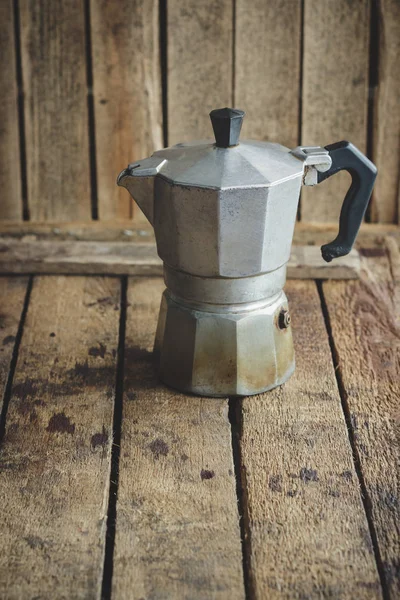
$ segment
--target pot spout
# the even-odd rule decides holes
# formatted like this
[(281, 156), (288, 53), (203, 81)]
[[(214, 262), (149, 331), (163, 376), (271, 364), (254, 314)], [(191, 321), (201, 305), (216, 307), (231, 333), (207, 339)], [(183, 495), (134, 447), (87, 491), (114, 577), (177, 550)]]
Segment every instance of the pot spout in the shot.
[(153, 225), (154, 215), (154, 179), (168, 160), (154, 156), (131, 164), (118, 175), (117, 182), (118, 185), (126, 188), (146, 217), (152, 226)]

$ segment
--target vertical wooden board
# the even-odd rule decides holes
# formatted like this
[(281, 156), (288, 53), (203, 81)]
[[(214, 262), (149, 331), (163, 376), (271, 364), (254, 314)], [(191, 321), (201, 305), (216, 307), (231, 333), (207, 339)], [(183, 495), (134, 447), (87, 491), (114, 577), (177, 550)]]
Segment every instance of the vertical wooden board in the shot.
[[(304, 42), (303, 65), (302, 130), (302, 144), (321, 146), (347, 139), (359, 148), (362, 152), (366, 151), (368, 96), (369, 35), (370, 0), (337, 0), (333, 2), (316, 0), (304, 0)], [(350, 176), (345, 172), (341, 172), (317, 187), (303, 189), (301, 205), (301, 217), (303, 221), (338, 221), (341, 206), (350, 182)]]
[(17, 79), (14, 32), (13, 0), (3, 0), (0, 4), (0, 188), (2, 193), (0, 205), (0, 219), (7, 219), (22, 220), (22, 197), (20, 160), (17, 85)]
[(342, 380), (356, 446), (367, 491), (379, 548), (383, 564), (384, 576), (392, 598), (400, 597), (400, 579), (398, 566), (399, 550), (398, 526), (400, 521), (399, 500), (398, 446), (400, 437), (398, 400), (400, 395), (400, 260), (397, 259), (397, 276), (392, 280), (387, 257), (378, 249), (366, 260), (363, 278), (356, 282), (323, 283), (323, 289), (328, 309), (337, 356), (339, 374)]
[(21, 343), (7, 419), (5, 436), (0, 455), (0, 503), (2, 507), (2, 528), (0, 560), (0, 596), (12, 599), (24, 597), (63, 598), (100, 598), (108, 502), (109, 476), (112, 436), (113, 400), (118, 339), (120, 282), (117, 278), (61, 277), (41, 277), (35, 280)]
[(167, 12), (168, 69), (168, 144), (172, 145), (182, 141), (213, 137), (212, 127), (208, 115), (211, 110), (232, 105), (232, 60), (233, 0), (207, 0), (200, 2), (193, 0), (169, 0)]
[(246, 111), (242, 135), (244, 137), (280, 143), (294, 148), (298, 143), (300, 76), (301, 1), (297, 0), (257, 0), (250, 3), (245, 0), (236, 0), (235, 36), (235, 105)]
[(247, 532), (247, 549), (250, 574), (250, 585), (255, 598), (380, 598), (380, 587), (367, 522), (362, 503), (332, 363), (328, 340), (315, 282), (292, 281), (287, 286), (293, 321), (297, 365), (295, 375), (283, 386), (263, 395), (243, 399), (242, 406), (242, 433), (240, 442), (243, 480), (245, 487), (245, 521)]
[[(163, 146), (162, 132), (161, 81), (160, 62), (158, 0), (124, 0), (117, 5), (106, 0), (91, 0), (91, 31), (93, 54), (93, 77), (95, 112), (99, 215), (100, 219), (131, 217), (131, 198), (128, 192), (115, 184), (118, 173), (129, 163), (148, 156)], [(145, 219), (138, 207), (134, 205), (135, 221)]]
[(89, 166), (88, 127), (84, 9), (84, 3), (79, 0), (20, 0), (21, 46), (24, 93), (28, 195), (30, 218), (34, 220), (89, 220), (91, 216), (91, 190)]
[(378, 85), (374, 101), (373, 142), (373, 159), (378, 168), (378, 177), (375, 185), (371, 210), (372, 221), (379, 222), (393, 223), (399, 221), (400, 211), (398, 198), (400, 175), (400, 105), (399, 101), (400, 79), (399, 59), (400, 55), (400, 0), (380, 0), (378, 4), (379, 10), (379, 39), (378, 62)]
[(167, 388), (157, 382), (151, 354), (163, 282), (158, 279), (129, 280), (125, 368), (125, 386), (122, 431), (113, 580), (113, 597), (136, 599), (145, 598), (244, 599), (240, 537), (227, 399), (208, 399), (185, 395)]
[(17, 334), (26, 296), (28, 281), (28, 277), (1, 277), (0, 280), (0, 414), (1, 414), (5, 391), (15, 344)]

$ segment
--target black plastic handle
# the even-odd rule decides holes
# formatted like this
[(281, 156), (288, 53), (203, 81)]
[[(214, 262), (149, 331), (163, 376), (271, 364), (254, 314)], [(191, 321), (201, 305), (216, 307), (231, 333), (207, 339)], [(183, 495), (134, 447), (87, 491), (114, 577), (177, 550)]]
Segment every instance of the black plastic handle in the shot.
[(318, 173), (318, 184), (341, 170), (345, 170), (349, 172), (352, 178), (352, 182), (343, 202), (339, 223), (339, 233), (333, 241), (321, 247), (322, 257), (327, 263), (333, 259), (348, 254), (351, 250), (354, 243), (370, 199), (377, 172), (376, 166), (352, 144), (346, 141), (342, 141), (325, 147), (328, 151), (332, 160), (332, 167), (327, 171)]

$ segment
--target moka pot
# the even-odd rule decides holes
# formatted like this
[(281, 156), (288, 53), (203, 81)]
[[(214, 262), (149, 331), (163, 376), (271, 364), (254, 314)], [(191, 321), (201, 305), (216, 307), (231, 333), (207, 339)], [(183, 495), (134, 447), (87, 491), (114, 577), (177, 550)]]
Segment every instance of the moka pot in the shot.
[(165, 291), (162, 297), (155, 342), (155, 352), (161, 381), (179, 390), (207, 396), (249, 395), (267, 391), (285, 382), (294, 372), (295, 365), (290, 316), (287, 299), (283, 290), (302, 185), (315, 185), (343, 169), (352, 175), (352, 183), (342, 205), (338, 235), (334, 241), (322, 247), (322, 256), (327, 261), (346, 254), (351, 250), (368, 204), (377, 172), (375, 166), (350, 142), (341, 142), (325, 147), (298, 147), (292, 150), (278, 144), (258, 141), (239, 140), (244, 111), (224, 107), (210, 113), (215, 139), (179, 144), (156, 152), (149, 158), (131, 164), (118, 176), (118, 184), (127, 188), (154, 228), (158, 253), (164, 264)]

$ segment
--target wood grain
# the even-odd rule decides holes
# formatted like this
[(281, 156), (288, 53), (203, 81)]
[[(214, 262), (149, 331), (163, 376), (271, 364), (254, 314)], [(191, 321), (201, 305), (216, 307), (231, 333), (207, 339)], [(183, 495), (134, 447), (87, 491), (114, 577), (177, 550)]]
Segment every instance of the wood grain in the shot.
[(28, 285), (28, 277), (1, 277), (0, 280), (0, 415), (2, 410), (4, 396), (17, 334), (22, 313)]
[(373, 126), (373, 153), (372, 157), (378, 168), (379, 175), (375, 185), (371, 209), (371, 217), (373, 221), (382, 222), (399, 222), (400, 210), (398, 202), (399, 182), (400, 146), (400, 105), (399, 101), (400, 79), (399, 59), (400, 55), (400, 4), (398, 0), (381, 0), (377, 3), (379, 8), (378, 84), (375, 92)]
[(34, 220), (57, 219), (61, 221), (74, 220), (89, 220), (91, 216), (90, 189), (86, 68), (83, 1), (78, 0), (20, 0), (20, 10), (22, 67), (25, 98), (25, 119), (28, 195), (30, 218)]
[(242, 477), (245, 487), (245, 517), (252, 597), (261, 599), (324, 598), (381, 598), (380, 587), (367, 522), (362, 503), (332, 363), (331, 354), (317, 290), (315, 283), (294, 281), (287, 284), (287, 289), (292, 315), (297, 364), (295, 374), (284, 386), (266, 394), (242, 399), (242, 433), (240, 443), (242, 462)]
[(113, 402), (118, 334), (120, 282), (115, 278), (42, 277), (35, 280), (21, 343), (7, 419), (5, 436), (0, 455), (0, 500), (3, 518), (0, 559), (0, 596), (10, 598), (99, 598), (103, 567), (112, 435)]
[(399, 548), (399, 529), (400, 516), (398, 495), (399, 491), (399, 453), (400, 425), (398, 403), (400, 392), (400, 259), (396, 242), (390, 240), (392, 268), (384, 251), (368, 254), (362, 279), (356, 283), (323, 284), (337, 356), (338, 372), (343, 384), (346, 403), (351, 421), (355, 445), (364, 478), (369, 503), (383, 565), (383, 573), (391, 598), (400, 597), (400, 579), (398, 566)]
[(164, 286), (161, 279), (131, 280), (129, 282), (125, 366), (125, 384), (118, 494), (116, 543), (114, 559), (113, 596), (135, 600), (141, 598), (244, 599), (240, 537), (227, 400), (189, 397), (158, 384), (151, 355), (161, 294)]
[[(139, 225), (127, 219), (117, 219), (109, 221), (75, 222), (65, 223), (57, 221), (41, 222), (30, 222), (0, 221), (0, 242), (9, 237), (23, 241), (52, 240), (66, 240), (110, 242), (119, 241), (154, 242), (154, 231), (147, 222)], [(322, 245), (337, 236), (338, 224), (326, 223), (305, 223), (298, 221), (295, 227), (293, 241), (293, 245)], [(356, 247), (366, 246), (371, 247), (381, 245), (387, 235), (400, 239), (400, 229), (397, 225), (368, 223), (363, 223), (359, 231), (356, 242)]]
[(236, 0), (235, 53), (235, 83), (234, 98), (235, 105), (245, 110), (246, 114), (243, 125), (242, 137), (277, 142), (290, 147), (298, 146), (300, 77), (301, 2), (297, 0), (277, 0), (273, 1), (257, 0), (250, 3), (245, 0)]
[(232, 35), (233, 11), (232, 0), (205, 0), (201, 2), (194, 0), (169, 0), (167, 14), (168, 64), (168, 145), (200, 138), (213, 138), (212, 126), (208, 115), (212, 109), (232, 105)]
[[(92, 274), (137, 275), (163, 275), (163, 264), (159, 257), (154, 243), (130, 242), (51, 241), (23, 241), (3, 238), (0, 242), (0, 273)], [(360, 263), (358, 250), (352, 250), (349, 255), (328, 263), (324, 262), (319, 248), (315, 246), (293, 246), (287, 268), (287, 277), (301, 279), (351, 279), (359, 277)]]
[[(315, 0), (305, 0), (304, 9), (303, 95), (302, 100), (302, 145), (324, 146), (345, 139), (349, 140), (364, 153), (366, 149), (368, 93), (369, 31), (370, 0), (338, 0), (334, 2)], [(305, 221), (338, 221), (341, 206), (350, 182), (350, 176), (345, 172), (341, 172), (319, 186), (302, 189), (301, 218)]]
[(17, 86), (14, 29), (13, 0), (3, 0), (0, 4), (0, 140), (0, 187), (2, 195), (0, 205), (0, 219), (22, 219), (23, 210), (22, 203), (19, 134), (18, 111), (18, 91)]
[[(99, 219), (132, 216), (132, 200), (128, 192), (115, 184), (118, 173), (129, 163), (151, 155), (154, 151), (163, 147), (162, 132), (161, 83), (158, 0), (124, 0), (116, 4), (107, 0), (91, 0), (91, 32), (93, 52), (93, 80), (96, 129), (96, 143)], [(146, 219), (134, 204), (134, 217), (137, 222)]]

